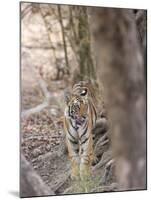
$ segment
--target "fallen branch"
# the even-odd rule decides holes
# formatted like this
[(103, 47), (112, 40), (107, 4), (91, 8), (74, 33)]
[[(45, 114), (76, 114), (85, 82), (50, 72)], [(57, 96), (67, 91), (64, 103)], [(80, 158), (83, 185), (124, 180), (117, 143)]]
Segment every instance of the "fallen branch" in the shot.
[(102, 162), (102, 158), (99, 162), (99, 163), (92, 168), (92, 171), (96, 171), (94, 170), (101, 168), (105, 165), (111, 160), (112, 160), (112, 157), (110, 157), (108, 158), (103, 161)]
[(41, 111), (49, 105), (47, 101), (45, 101), (41, 104), (40, 104), (37, 106), (33, 108), (29, 109), (26, 110), (21, 113), (21, 118), (23, 118), (27, 117), (32, 114), (37, 113)]
[[(60, 107), (59, 103), (56, 98), (53, 97), (55, 96), (50, 95), (50, 93), (47, 88), (47, 84), (41, 77), (40, 75), (37, 79), (38, 82), (41, 89), (43, 93), (45, 98), (43, 102), (43, 103), (40, 104), (32, 108), (22, 111), (21, 116), (21, 118), (23, 118), (27, 117), (32, 114), (37, 113), (41, 111), (45, 108), (49, 106), (49, 104), (50, 100), (56, 102), (59, 107)], [(37, 73), (33, 70), (35, 69), (30, 69), (35, 73), (33, 74)]]

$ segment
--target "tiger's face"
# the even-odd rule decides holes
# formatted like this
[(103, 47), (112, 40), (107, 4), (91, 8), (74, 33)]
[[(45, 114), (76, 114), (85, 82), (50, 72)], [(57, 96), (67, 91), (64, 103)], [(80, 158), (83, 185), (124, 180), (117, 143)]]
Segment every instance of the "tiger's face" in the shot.
[(71, 99), (68, 105), (69, 111), (69, 113), (68, 113), (72, 121), (74, 121), (74, 123), (78, 126), (80, 126), (84, 123), (87, 116), (87, 111), (88, 107), (87, 104), (83, 98), (80, 97), (82, 96), (74, 95)]
[(91, 92), (86, 82), (82, 81), (72, 87), (72, 91), (71, 93), (66, 91), (65, 96), (66, 105), (67, 105), (65, 110), (65, 114), (70, 120), (73, 127), (77, 129), (78, 128), (84, 124), (88, 119), (90, 111), (89, 110), (91, 99), (92, 99)]

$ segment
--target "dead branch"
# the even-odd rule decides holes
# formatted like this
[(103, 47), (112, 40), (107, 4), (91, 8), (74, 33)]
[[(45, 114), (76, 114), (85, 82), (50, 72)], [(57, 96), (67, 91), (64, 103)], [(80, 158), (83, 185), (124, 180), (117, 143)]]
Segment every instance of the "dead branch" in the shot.
[(32, 114), (37, 113), (41, 111), (49, 105), (47, 101), (45, 101), (41, 104), (40, 104), (37, 106), (33, 108), (26, 110), (21, 113), (21, 118), (23, 118), (27, 117)]
[(111, 160), (112, 160), (112, 157), (111, 156), (107, 158), (102, 161), (102, 159), (100, 160), (98, 164), (93, 167), (92, 170), (95, 171), (97, 169), (101, 168), (105, 165)]
[(35, 68), (31, 68), (31, 70), (37, 79), (37, 80), (41, 89), (43, 93), (45, 98), (43, 102), (44, 103), (42, 103), (38, 105), (33, 108), (32, 108), (22, 111), (21, 116), (21, 118), (23, 118), (27, 117), (32, 114), (37, 113), (41, 111), (45, 108), (49, 106), (49, 102), (52, 101), (56, 102), (59, 107), (60, 107), (60, 105), (56, 98), (52, 95), (50, 93), (47, 88), (47, 84), (41, 77), (40, 75), (38, 78), (37, 78), (35, 73), (36, 73), (34, 69)]

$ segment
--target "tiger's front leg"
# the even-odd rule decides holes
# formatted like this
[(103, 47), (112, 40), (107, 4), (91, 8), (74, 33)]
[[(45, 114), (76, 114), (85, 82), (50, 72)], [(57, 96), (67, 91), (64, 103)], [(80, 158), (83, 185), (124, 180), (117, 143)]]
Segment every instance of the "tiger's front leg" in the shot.
[(71, 179), (74, 180), (79, 180), (80, 179), (79, 168), (79, 157), (72, 157), (71, 160)]
[(79, 151), (79, 147), (77, 142), (75, 141), (71, 141), (67, 136), (66, 138), (66, 142), (68, 150), (69, 158), (71, 162), (71, 179), (76, 180), (78, 180), (80, 177), (79, 173), (79, 169), (80, 161), (78, 151)]
[(80, 161), (80, 176), (81, 180), (85, 180), (90, 178), (92, 174), (92, 168), (91, 164), (93, 159), (93, 141), (91, 133), (88, 137), (87, 137), (82, 141), (81, 142), (81, 146)]
[(79, 166), (80, 162), (79, 155), (79, 145), (78, 134), (76, 130), (71, 126), (69, 126), (69, 122), (68, 119), (65, 118), (64, 121), (64, 126), (66, 138), (66, 143), (68, 151), (69, 158), (71, 162), (71, 178), (77, 180), (79, 179)]

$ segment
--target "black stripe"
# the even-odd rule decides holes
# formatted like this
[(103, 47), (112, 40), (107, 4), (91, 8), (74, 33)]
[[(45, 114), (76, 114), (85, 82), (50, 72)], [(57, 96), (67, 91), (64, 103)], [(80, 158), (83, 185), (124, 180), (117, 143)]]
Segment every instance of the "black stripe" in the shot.
[(84, 141), (81, 142), (81, 145), (85, 143), (89, 138), (90, 137), (86, 137)]
[(68, 112), (69, 117), (70, 115), (70, 107), (69, 105)]
[[(88, 125), (80, 137), (80, 139), (85, 135), (88, 129)], [(87, 123), (86, 122), (86, 124), (87, 124)]]
[(71, 134), (69, 130), (68, 131), (69, 135), (71, 136), (73, 140), (76, 140), (76, 138)]
[(79, 127), (74, 127), (70, 118), (70, 123), (73, 129), (77, 130), (78, 128)]
[(78, 143), (75, 139), (74, 141), (69, 138), (68, 139), (69, 141), (74, 144), (78, 144)]
[(74, 127), (73, 125), (72, 122), (70, 118), (70, 123), (72, 127), (73, 129)]

